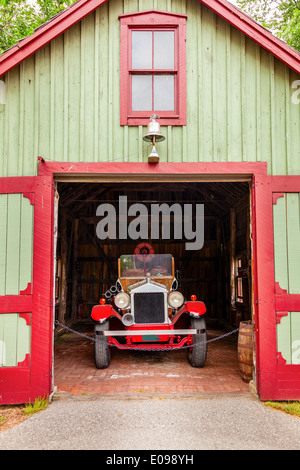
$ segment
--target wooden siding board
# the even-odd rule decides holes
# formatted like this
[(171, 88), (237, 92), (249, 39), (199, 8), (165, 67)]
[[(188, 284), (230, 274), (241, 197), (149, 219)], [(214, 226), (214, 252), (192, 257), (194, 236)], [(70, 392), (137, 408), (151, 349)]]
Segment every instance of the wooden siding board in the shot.
[[(273, 207), (274, 227), (274, 245), (275, 267), (275, 281), (279, 283), (280, 288), (286, 290), (288, 294), (300, 294), (300, 249), (299, 245), (300, 233), (300, 193), (290, 193), (285, 193), (283, 197), (279, 197), (276, 203)], [(281, 317), (280, 323), (277, 326), (277, 350), (286, 362), (286, 364), (300, 365), (300, 312), (288, 312), (288, 314)]]
[(63, 152), (64, 146), (64, 59), (63, 61), (64, 53), (64, 36), (60, 36), (51, 43), (51, 99), (50, 108), (51, 106), (50, 115), (50, 133), (52, 137), (50, 140), (50, 152), (49, 157), (64, 153)]
[(20, 158), (20, 174), (34, 174), (35, 168), (35, 162), (33, 156), (34, 155), (32, 145), (34, 141), (34, 136), (35, 124), (34, 120), (35, 116), (35, 107), (36, 101), (34, 93), (34, 77), (35, 57), (33, 56), (23, 63), (23, 81), (22, 85), (24, 89), (23, 98), (23, 114), (22, 118), (24, 122), (22, 123), (24, 128), (23, 143), (19, 150)]
[(242, 161), (242, 129), (241, 125), (242, 121), (241, 116), (241, 91), (240, 78), (241, 74), (240, 67), (240, 35), (238, 31), (232, 29), (230, 54), (231, 66), (231, 101), (230, 105), (231, 109), (231, 115), (230, 130), (232, 138), (231, 139), (231, 161), (237, 162), (238, 161)]
[(20, 113), (19, 134), (19, 138), (18, 161), (18, 165), (19, 171), (22, 175), (23, 171), (23, 166), (24, 162), (23, 153), (24, 146), (25, 126), (25, 106), (24, 101), (25, 97), (24, 68), (24, 63), (21, 63), (20, 66)]
[(291, 312), (291, 350), (292, 364), (300, 364), (300, 312)]
[(261, 74), (260, 53), (260, 49), (257, 45), (255, 50), (256, 58), (256, 94), (255, 98), (256, 102), (256, 123), (255, 121), (257, 137), (256, 138), (256, 149), (255, 147), (256, 155), (256, 161), (263, 161), (261, 149), (262, 136), (261, 113), (260, 107), (261, 105)]
[(299, 244), (300, 236), (300, 193), (286, 193), (284, 196), (277, 199), (277, 203), (273, 206), (274, 224), (274, 248), (275, 270), (275, 282), (279, 282), (281, 289), (285, 289), (290, 294), (300, 294), (300, 248)]
[[(203, 79), (202, 66), (202, 11), (199, 7), (195, 13), (197, 20), (198, 24), (197, 35), (197, 53), (198, 75), (198, 91), (197, 95), (198, 115), (197, 117), (198, 121), (198, 132), (199, 142), (197, 160), (200, 160), (203, 153), (203, 149), (204, 131), (202, 119), (202, 114), (201, 110), (203, 110), (203, 88), (201, 83)], [(182, 128), (177, 129), (177, 133), (179, 136), (178, 130), (181, 130), (180, 137), (182, 141), (183, 138)], [(180, 148), (182, 143), (180, 143), (176, 148)], [(181, 161), (183, 161), (183, 156), (181, 156)]]
[(214, 118), (213, 125), (213, 136), (214, 148), (213, 161), (227, 161), (227, 138), (226, 125), (223, 124), (227, 122), (227, 99), (225, 83), (226, 71), (226, 27), (224, 22), (220, 17), (215, 17), (215, 33), (213, 47), (214, 51), (213, 52), (215, 58), (213, 64), (214, 64), (213, 77), (213, 114)]
[(271, 150), (272, 174), (280, 174), (278, 172), (277, 163), (278, 159), (277, 155), (276, 138), (276, 113), (275, 90), (275, 83), (274, 85), (275, 79), (274, 58), (273, 56), (269, 56), (270, 73), (269, 78), (270, 76), (270, 110), (271, 120), (270, 124)]
[(4, 339), (4, 315), (0, 315), (0, 368), (1, 366), (2, 368), (6, 361), (6, 351)]
[[(113, 136), (115, 129), (113, 129), (113, 110), (112, 110), (114, 95), (114, 91), (113, 86), (115, 83), (114, 77), (113, 62), (113, 49), (112, 45), (114, 41), (113, 40), (108, 49), (108, 59), (107, 63), (108, 73), (108, 97), (106, 113), (106, 117), (108, 121), (108, 127), (107, 131), (108, 141), (108, 153), (107, 160), (112, 161), (116, 159), (118, 156), (113, 154), (114, 149), (114, 145)], [(111, 2), (108, 2), (108, 9), (109, 11), (107, 20), (108, 20), (109, 39), (112, 40), (111, 34), (113, 27), (113, 18)], [(118, 94), (116, 93), (117, 96), (120, 96), (120, 91)]]
[(64, 68), (63, 71), (63, 94), (64, 98), (63, 103), (63, 147), (60, 148), (54, 158), (55, 159), (59, 160), (59, 159), (68, 161), (69, 148), (68, 144), (69, 124), (69, 104), (68, 106), (69, 98), (68, 75), (68, 67), (69, 57), (67, 43), (70, 33), (68, 29), (64, 35), (63, 63)]
[[(100, 14), (99, 45), (99, 91), (98, 106), (99, 112), (98, 117), (99, 127), (98, 131), (99, 141), (99, 150), (98, 161), (108, 161), (108, 157), (109, 153), (108, 148), (109, 135), (108, 130), (108, 120), (106, 104), (108, 95), (108, 78), (109, 70), (107, 65), (108, 61), (109, 41), (107, 40), (109, 33), (108, 23), (107, 19), (108, 13), (108, 4), (106, 4), (99, 10)], [(119, 100), (119, 95), (117, 99)]]
[(51, 97), (50, 96), (50, 44), (37, 52), (37, 71), (39, 83), (38, 92), (38, 96), (36, 96), (36, 101), (38, 108), (37, 114), (38, 124), (38, 144), (37, 142), (38, 155), (42, 155), (49, 156), (50, 146), (50, 120), (49, 122)]
[(257, 91), (257, 74), (256, 70), (257, 66), (257, 59), (256, 54), (257, 46), (252, 41), (248, 41), (246, 37), (245, 48), (244, 80), (245, 84), (243, 94), (245, 98), (243, 111), (244, 119), (244, 128), (243, 135), (245, 135), (244, 150), (244, 159), (247, 161), (256, 161), (257, 159), (255, 142), (257, 142), (257, 132), (258, 126), (256, 125), (257, 113), (256, 107), (257, 105), (256, 97)]
[(68, 41), (66, 46), (68, 51), (67, 84), (68, 88), (68, 133), (65, 137), (68, 138), (68, 161), (80, 161), (80, 138), (81, 134), (80, 129), (80, 110), (81, 88), (81, 23), (80, 23), (69, 30)]
[[(138, 0), (123, 0), (123, 12), (124, 14), (136, 11), (138, 11)], [(157, 6), (154, 8), (158, 8)]]
[(299, 80), (299, 75), (289, 69), (288, 97), (287, 101), (287, 105), (289, 110), (289, 127), (288, 132), (289, 152), (287, 156), (288, 168), (288, 174), (296, 175), (300, 175), (300, 131), (299, 133), (300, 125), (300, 103), (293, 102), (293, 94), (296, 90), (292, 87), (293, 83)]
[(94, 128), (95, 106), (94, 100), (95, 82), (94, 83), (95, 75), (94, 69), (95, 60), (94, 56), (95, 52), (95, 14), (87, 16), (82, 22), (81, 33), (81, 80), (80, 113), (80, 161), (83, 161), (86, 153), (89, 161), (94, 161)]
[[(213, 16), (209, 10), (206, 9), (201, 12), (202, 27), (201, 28), (201, 38), (199, 46), (198, 56), (201, 55), (201, 62), (199, 62), (200, 72), (199, 90), (201, 94), (201, 100), (202, 106), (198, 110), (201, 129), (202, 140), (199, 144), (202, 150), (201, 154), (197, 157), (200, 160), (202, 156), (203, 161), (212, 161), (213, 155), (213, 126), (212, 122), (213, 118), (212, 113), (212, 69), (211, 65), (213, 61), (211, 40), (213, 23)], [(187, 67), (187, 122), (192, 122), (193, 116), (190, 115), (190, 101), (196, 106), (198, 101), (193, 99), (193, 90), (190, 90), (190, 82), (192, 78)], [(192, 55), (188, 53), (189, 45), (192, 42), (193, 32), (187, 21), (187, 65), (192, 61)], [(189, 136), (197, 133), (188, 126), (187, 131), (189, 146)], [(188, 17), (191, 17), (188, 11)]]
[(100, 20), (99, 9), (97, 9), (95, 13), (95, 30), (94, 37), (95, 41), (94, 50), (94, 85), (95, 89), (94, 104), (95, 108), (94, 112), (93, 133), (94, 150), (93, 161), (97, 161), (98, 156), (99, 152), (99, 141), (98, 137), (99, 129), (99, 55), (100, 51), (99, 46), (99, 40)]
[(31, 326), (26, 324), (26, 320), (23, 318), (18, 316), (17, 331), (17, 337), (16, 358), (16, 362), (17, 364), (22, 362), (25, 360), (26, 354), (30, 354), (31, 338)]
[[(119, 22), (114, 20), (116, 19), (120, 13), (120, 7), (118, 2), (108, 2), (109, 12), (109, 33), (111, 40), (111, 46), (109, 49), (109, 60), (108, 64), (109, 70), (109, 114), (108, 112), (109, 120), (109, 144), (111, 144), (111, 151), (109, 151), (109, 160), (116, 160), (123, 156), (123, 131), (124, 127), (120, 126), (120, 104), (119, 100), (120, 94), (120, 83), (119, 79), (120, 71), (120, 41), (114, 39), (119, 38), (120, 30)], [(147, 9), (154, 8), (152, 6), (149, 8), (144, 8)]]
[[(2, 74), (4, 74), (54, 39), (65, 31), (70, 27), (94, 11), (106, 1), (104, 0), (87, 2), (84, 0), (78, 2), (55, 17), (40, 28), (32, 35), (22, 40), (20, 44), (13, 47), (6, 52), (1, 59), (2, 70)], [(275, 37), (269, 32), (227, 2), (220, 0), (202, 0), (201, 3), (205, 5), (236, 28), (255, 41), (291, 68), (299, 73), (299, 60), (297, 52)], [(172, 0), (166, 0), (159, 3), (161, 8), (166, 4), (166, 9), (172, 7)], [(158, 0), (153, 0), (152, 4), (154, 8), (158, 8)], [(142, 1), (139, 5), (145, 5)], [(179, 0), (180, 5), (183, 0)]]
[(5, 345), (5, 366), (14, 366), (16, 365), (17, 329), (17, 314), (8, 314), (5, 319), (3, 341)]

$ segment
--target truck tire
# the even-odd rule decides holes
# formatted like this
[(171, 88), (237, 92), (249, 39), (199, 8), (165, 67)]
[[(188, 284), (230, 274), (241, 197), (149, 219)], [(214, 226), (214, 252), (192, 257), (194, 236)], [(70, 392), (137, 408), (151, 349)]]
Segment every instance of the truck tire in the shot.
[(99, 324), (95, 325), (94, 330), (94, 337), (95, 341), (94, 344), (95, 362), (96, 368), (101, 369), (107, 368), (109, 366), (111, 357), (110, 348), (108, 342), (108, 337), (101, 334), (102, 331), (107, 331), (109, 328), (109, 322), (105, 321), (103, 324)]
[(190, 327), (193, 329), (201, 330), (201, 332), (193, 335), (193, 343), (192, 347), (188, 351), (188, 360), (191, 366), (196, 367), (203, 367), (205, 363), (207, 355), (207, 342), (206, 323), (204, 318), (191, 318), (190, 323)]

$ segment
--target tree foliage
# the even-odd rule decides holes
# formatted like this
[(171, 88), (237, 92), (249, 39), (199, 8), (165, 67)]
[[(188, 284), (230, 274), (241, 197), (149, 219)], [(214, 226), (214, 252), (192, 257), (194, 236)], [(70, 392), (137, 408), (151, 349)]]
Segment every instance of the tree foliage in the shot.
[(73, 0), (0, 0), (0, 54), (15, 44), (21, 39), (33, 33), (36, 28), (37, 28), (47, 21), (52, 17), (63, 10), (75, 1)]
[(285, 41), (292, 47), (300, 52), (300, 0), (279, 0), (275, 1), (269, 0), (237, 0), (237, 5), (259, 23), (263, 26), (271, 30), (273, 34)]

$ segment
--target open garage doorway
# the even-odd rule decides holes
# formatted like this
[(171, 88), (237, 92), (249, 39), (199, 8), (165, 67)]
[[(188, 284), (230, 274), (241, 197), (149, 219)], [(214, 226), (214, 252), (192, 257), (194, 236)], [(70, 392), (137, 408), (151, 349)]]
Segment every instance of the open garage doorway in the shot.
[[(239, 369), (237, 347), (238, 334), (226, 336), (227, 333), (239, 327), (241, 321), (252, 321), (252, 262), (250, 181), (235, 182), (200, 182), (140, 183), (56, 182), (56, 188), (58, 201), (55, 292), (55, 317), (59, 324), (66, 325), (71, 331), (57, 325), (55, 332), (54, 384), (59, 390), (74, 393), (97, 393), (141, 391), (149, 392), (212, 391), (246, 391), (250, 388), (242, 379)], [(209, 340), (224, 336), (223, 340), (212, 341), (208, 346), (208, 357), (205, 366), (199, 370), (192, 368), (186, 360), (186, 350), (165, 352), (119, 350), (113, 347), (111, 364), (108, 370), (96, 370), (94, 363), (93, 324), (90, 311), (116, 282), (118, 274), (118, 260), (121, 255), (132, 254), (140, 242), (149, 243), (157, 254), (171, 254), (174, 259), (181, 293), (188, 299), (193, 295), (205, 303), (207, 310), (206, 318)], [(165, 239), (161, 233), (159, 239), (120, 239), (113, 237), (101, 241), (96, 234), (98, 222), (97, 209), (100, 204), (110, 204), (117, 208), (121, 196), (126, 196), (128, 206), (141, 202), (150, 210), (151, 204), (192, 204), (204, 204), (204, 242), (202, 248), (195, 250), (186, 250), (186, 239), (175, 239), (172, 226), (169, 239)]]

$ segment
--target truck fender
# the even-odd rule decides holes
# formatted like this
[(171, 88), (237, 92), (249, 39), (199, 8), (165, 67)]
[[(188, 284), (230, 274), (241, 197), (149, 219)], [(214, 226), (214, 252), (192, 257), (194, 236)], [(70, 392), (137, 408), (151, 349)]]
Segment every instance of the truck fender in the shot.
[(184, 311), (188, 313), (190, 316), (194, 317), (198, 317), (204, 315), (206, 312), (206, 308), (205, 304), (201, 301), (186, 301), (184, 305)]
[(92, 308), (91, 316), (94, 321), (102, 323), (107, 320), (113, 316), (117, 318), (122, 321), (122, 316), (110, 305), (97, 305)]

